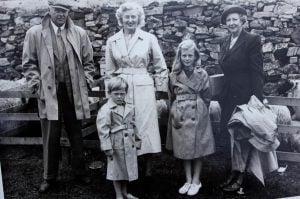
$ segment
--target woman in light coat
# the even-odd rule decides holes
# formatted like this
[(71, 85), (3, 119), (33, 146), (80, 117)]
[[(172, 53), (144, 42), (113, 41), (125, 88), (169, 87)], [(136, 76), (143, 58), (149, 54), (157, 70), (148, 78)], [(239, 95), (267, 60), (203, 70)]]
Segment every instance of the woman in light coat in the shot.
[(173, 149), (175, 157), (183, 160), (186, 178), (186, 182), (179, 190), (179, 194), (183, 194), (196, 195), (201, 187), (200, 177), (202, 165), (202, 157), (209, 155), (215, 152), (215, 143), (211, 126), (208, 109), (210, 102), (211, 94), (209, 84), (209, 78), (207, 72), (199, 66), (201, 63), (199, 52), (194, 41), (190, 40), (185, 40), (180, 43), (178, 49), (174, 62), (170, 79), (171, 107), (167, 141), (167, 149)]
[[(145, 17), (143, 9), (140, 5), (132, 2), (128, 2), (122, 4), (116, 12), (116, 16), (119, 24), (122, 28), (120, 31), (108, 39), (106, 47), (106, 74), (109, 76), (119, 76), (125, 79), (129, 85), (128, 93), (125, 100), (135, 105), (135, 111), (136, 125), (141, 137), (143, 144), (137, 155), (157, 153), (161, 152), (161, 142), (158, 123), (155, 92), (160, 91), (167, 92), (168, 72), (165, 61), (156, 37), (155, 36), (140, 29), (145, 24), (144, 19)], [(149, 158), (147, 158), (146, 174), (149, 174), (150, 164)]]

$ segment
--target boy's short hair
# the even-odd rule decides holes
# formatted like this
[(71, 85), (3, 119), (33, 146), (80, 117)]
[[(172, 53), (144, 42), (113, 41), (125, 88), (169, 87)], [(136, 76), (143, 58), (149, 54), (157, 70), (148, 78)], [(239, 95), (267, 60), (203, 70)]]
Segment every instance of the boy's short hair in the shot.
[(112, 77), (108, 82), (107, 86), (108, 90), (108, 93), (111, 93), (112, 91), (121, 90), (125, 90), (127, 94), (128, 89), (128, 85), (127, 81), (120, 77)]

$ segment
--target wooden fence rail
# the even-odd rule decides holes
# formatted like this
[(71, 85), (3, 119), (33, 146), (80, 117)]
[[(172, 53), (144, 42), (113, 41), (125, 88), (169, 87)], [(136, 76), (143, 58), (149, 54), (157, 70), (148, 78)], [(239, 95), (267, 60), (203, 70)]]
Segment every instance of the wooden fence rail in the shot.
[[(0, 137), (0, 145), (42, 145), (42, 137)], [(39, 119), (37, 113), (0, 113), (0, 120), (38, 121)], [(300, 106), (300, 98), (275, 97), (266, 96), (265, 98), (268, 100), (269, 104), (277, 105), (296, 106)], [(37, 98), (37, 95), (33, 94), (29, 91), (0, 91), (0, 98)], [(291, 152), (287, 152), (277, 151), (278, 159), (280, 160), (289, 161), (300, 162), (300, 153)], [(278, 131), (281, 133), (297, 133), (300, 129), (300, 122), (292, 122), (292, 125), (278, 125)], [(84, 128), (82, 131), (84, 137), (96, 132), (96, 126), (97, 125), (93, 124)], [(99, 140), (84, 140), (85, 146), (89, 148), (99, 147)], [(91, 97), (105, 97), (105, 91), (90, 91), (88, 95)], [(90, 104), (91, 111), (97, 111), (100, 107), (99, 103), (98, 102)], [(62, 136), (61, 141), (61, 146), (66, 146), (66, 147), (70, 145), (68, 139)], [(91, 119), (85, 121), (95, 121), (96, 115), (94, 114)], [(216, 122), (214, 125), (218, 125)]]

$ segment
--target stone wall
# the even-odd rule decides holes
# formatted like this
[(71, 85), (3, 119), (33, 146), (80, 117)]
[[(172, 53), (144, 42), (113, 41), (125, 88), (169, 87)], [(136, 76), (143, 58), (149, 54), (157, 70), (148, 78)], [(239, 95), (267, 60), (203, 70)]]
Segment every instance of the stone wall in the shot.
[[(188, 0), (184, 1), (153, 1), (144, 5), (146, 16), (146, 25), (143, 29), (155, 34), (158, 38), (169, 68), (170, 67), (178, 44), (185, 37), (191, 37), (196, 40), (202, 53), (203, 62), (208, 72), (212, 74), (221, 72), (218, 66), (218, 54), (220, 50), (219, 42), (221, 37), (225, 36), (227, 32), (226, 28), (220, 24), (220, 16), (225, 6), (234, 3), (241, 5), (247, 10), (248, 22), (244, 25), (247, 30), (261, 35), (263, 44), (264, 62), (264, 70), (270, 81), (278, 80), (278, 74), (291, 73), (299, 73), (298, 62), (299, 64), (300, 51), (299, 47), (300, 41), (300, 1), (293, 0), (194, 0)], [(47, 10), (47, 6), (43, 6), (35, 10), (26, 10), (18, 8), (0, 7), (0, 79), (17, 79), (21, 77), (22, 68), (21, 65), (21, 60), (23, 41), (26, 31), (32, 26), (40, 23)], [(71, 16), (75, 23), (83, 27), (87, 30), (93, 45), (95, 62), (101, 74), (103, 74), (104, 58), (105, 46), (107, 38), (118, 30), (117, 22), (115, 16), (115, 11), (119, 5), (102, 4), (102, 6), (78, 7), (71, 12)], [(280, 66), (274, 57), (274, 51), (284, 48), (287, 49), (282, 56), (286, 56), (288, 66), (281, 70)], [(297, 78), (297, 74), (293, 76)]]

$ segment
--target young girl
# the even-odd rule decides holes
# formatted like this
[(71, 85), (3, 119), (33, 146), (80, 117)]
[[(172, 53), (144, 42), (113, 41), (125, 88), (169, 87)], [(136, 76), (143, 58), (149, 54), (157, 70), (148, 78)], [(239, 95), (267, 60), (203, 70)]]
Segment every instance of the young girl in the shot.
[(108, 102), (102, 106), (97, 116), (97, 128), (102, 150), (107, 155), (107, 179), (113, 181), (113, 183), (117, 199), (121, 199), (125, 198), (130, 199), (136, 199), (138, 198), (127, 192), (127, 185), (128, 181), (132, 181), (138, 179), (137, 151), (142, 145), (134, 124), (134, 110), (132, 105), (125, 102), (125, 96), (128, 90), (128, 85), (126, 81), (118, 76), (113, 78), (108, 81), (108, 93), (110, 96)]
[(171, 109), (167, 140), (167, 149), (173, 149), (175, 157), (183, 160), (186, 179), (186, 181), (183, 186), (179, 189), (179, 194), (196, 195), (201, 187), (200, 177), (202, 166), (202, 157), (211, 154), (215, 152), (215, 144), (210, 121), (208, 109), (210, 102), (210, 96), (209, 77), (205, 70), (200, 67), (201, 63), (199, 51), (196, 46), (195, 42), (192, 40), (184, 40), (179, 45), (170, 77)]

